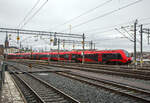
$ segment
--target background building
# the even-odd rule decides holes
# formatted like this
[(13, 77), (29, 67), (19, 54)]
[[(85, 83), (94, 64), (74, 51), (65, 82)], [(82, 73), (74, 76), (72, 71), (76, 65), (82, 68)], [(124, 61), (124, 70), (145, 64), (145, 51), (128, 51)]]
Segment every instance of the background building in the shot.
[(15, 53), (19, 52), (19, 49), (17, 47), (13, 46), (9, 46), (8, 48), (7, 46), (7, 51), (5, 47), (4, 52), (4, 53), (8, 53), (6, 54), (11, 53)]
[(0, 55), (3, 55), (4, 53), (4, 46), (2, 45), (0, 45)]

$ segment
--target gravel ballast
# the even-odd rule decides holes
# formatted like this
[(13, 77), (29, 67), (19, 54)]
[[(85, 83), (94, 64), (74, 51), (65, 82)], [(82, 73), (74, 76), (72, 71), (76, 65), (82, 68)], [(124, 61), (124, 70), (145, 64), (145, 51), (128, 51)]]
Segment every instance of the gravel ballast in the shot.
[(54, 73), (45, 73), (47, 74), (41, 73), (37, 73), (39, 74), (34, 73), (35, 75), (48, 82), (57, 88), (70, 95), (81, 102), (82, 103), (142, 103), (142, 102), (134, 100), (128, 97), (122, 96), (118, 94), (110, 92), (111, 91), (107, 91), (101, 88), (98, 88), (93, 86), (87, 85), (89, 84), (82, 83), (78, 81), (70, 79)]

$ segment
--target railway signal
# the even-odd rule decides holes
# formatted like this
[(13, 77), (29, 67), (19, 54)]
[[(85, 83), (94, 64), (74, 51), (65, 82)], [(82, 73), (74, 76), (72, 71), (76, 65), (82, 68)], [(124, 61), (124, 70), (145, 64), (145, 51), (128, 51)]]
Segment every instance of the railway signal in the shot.
[(53, 42), (53, 39), (50, 39), (50, 42)]
[(21, 40), (20, 39), (19, 35), (18, 37), (17, 35), (17, 41)]
[(11, 40), (11, 34), (9, 34), (9, 40)]

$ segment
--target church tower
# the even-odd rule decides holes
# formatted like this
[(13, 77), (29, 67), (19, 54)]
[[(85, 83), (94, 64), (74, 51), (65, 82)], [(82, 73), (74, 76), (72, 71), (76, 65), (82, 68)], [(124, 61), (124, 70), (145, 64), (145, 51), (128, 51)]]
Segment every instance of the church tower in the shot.
[(8, 48), (9, 47), (8, 34), (6, 33), (5, 46), (5, 48)]

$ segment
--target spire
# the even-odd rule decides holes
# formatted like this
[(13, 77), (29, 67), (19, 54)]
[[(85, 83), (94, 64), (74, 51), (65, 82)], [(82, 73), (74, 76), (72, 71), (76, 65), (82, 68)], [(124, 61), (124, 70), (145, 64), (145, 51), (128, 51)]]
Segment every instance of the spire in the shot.
[(5, 46), (5, 48), (8, 48), (9, 47), (8, 34), (6, 33)]

